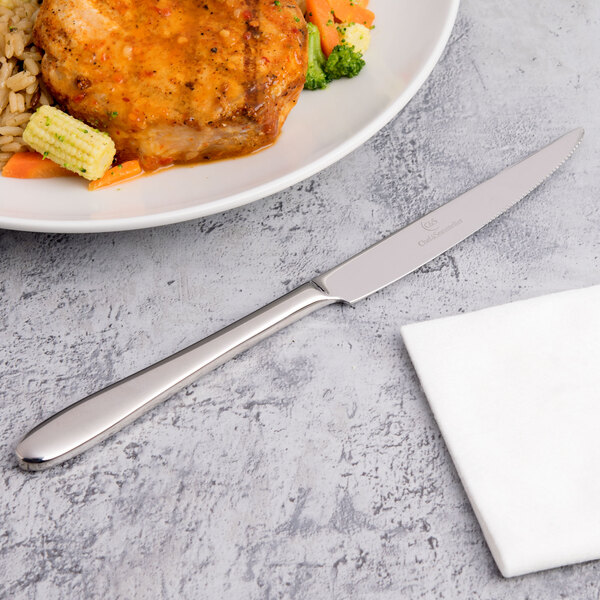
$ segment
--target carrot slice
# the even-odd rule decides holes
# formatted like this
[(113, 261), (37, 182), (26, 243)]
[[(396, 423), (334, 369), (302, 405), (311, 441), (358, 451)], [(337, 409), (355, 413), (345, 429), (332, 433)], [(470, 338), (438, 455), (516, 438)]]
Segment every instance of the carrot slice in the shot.
[(357, 4), (354, 0), (329, 0), (330, 5), (336, 18), (343, 22), (355, 22), (370, 27), (372, 26), (375, 16), (373, 12), (366, 8)]
[(138, 175), (143, 171), (138, 160), (130, 160), (111, 168), (99, 179), (90, 182), (88, 188), (91, 192), (132, 178)]
[(324, 55), (329, 56), (334, 47), (340, 43), (340, 38), (333, 16), (329, 0), (306, 0), (308, 20), (318, 27), (321, 38), (321, 44)]
[(34, 152), (19, 152), (12, 155), (2, 170), (2, 175), (8, 177), (25, 179), (38, 178), (49, 178), (70, 175), (75, 175), (70, 171), (65, 169), (51, 160), (44, 158), (41, 154)]

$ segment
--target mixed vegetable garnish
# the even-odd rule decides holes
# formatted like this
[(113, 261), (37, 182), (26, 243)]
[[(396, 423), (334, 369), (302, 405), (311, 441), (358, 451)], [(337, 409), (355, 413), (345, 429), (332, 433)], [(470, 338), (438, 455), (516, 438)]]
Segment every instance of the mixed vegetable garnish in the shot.
[(374, 13), (367, 8), (368, 0), (307, 0), (308, 39), (308, 70), (304, 89), (312, 90), (325, 88), (330, 81), (344, 77), (355, 77), (365, 65), (363, 55), (369, 47), (371, 31), (373, 27)]
[(42, 106), (31, 117), (23, 134), (23, 140), (38, 153), (26, 152), (18, 152), (11, 156), (2, 171), (2, 176), (20, 178), (45, 178), (76, 174), (90, 181), (88, 188), (92, 191), (118, 183), (139, 175), (142, 171), (139, 161), (133, 160), (111, 167), (116, 153), (114, 142), (108, 135), (67, 114), (55, 107)]

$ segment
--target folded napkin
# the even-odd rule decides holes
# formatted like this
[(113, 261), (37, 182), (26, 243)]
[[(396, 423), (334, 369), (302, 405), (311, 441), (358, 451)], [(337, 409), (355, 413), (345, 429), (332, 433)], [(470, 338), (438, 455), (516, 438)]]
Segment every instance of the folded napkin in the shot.
[(424, 390), (494, 558), (503, 576), (508, 577), (593, 559), (600, 558), (600, 285), (589, 288), (559, 293), (461, 315), (406, 326), (401, 331)]

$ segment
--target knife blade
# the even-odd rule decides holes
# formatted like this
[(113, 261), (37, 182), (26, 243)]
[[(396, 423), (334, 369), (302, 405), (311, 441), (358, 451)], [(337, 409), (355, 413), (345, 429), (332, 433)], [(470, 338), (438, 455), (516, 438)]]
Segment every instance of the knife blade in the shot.
[(470, 236), (518, 202), (552, 175), (572, 154), (580, 142), (584, 132), (582, 128), (573, 130), (532, 155), (414, 222), (401, 230), (314, 279), (321, 288), (349, 303), (356, 302), (405, 276)]
[(16, 453), (19, 466), (26, 470), (41, 470), (63, 462), (113, 434), (197, 378), (270, 335), (315, 310), (334, 303), (354, 303), (405, 276), (474, 233), (515, 204), (549, 177), (569, 158), (581, 141), (584, 129), (576, 129), (558, 139), (541, 150), (367, 249), (259, 310), (201, 341), (166, 359), (69, 406), (35, 427), (17, 444)]

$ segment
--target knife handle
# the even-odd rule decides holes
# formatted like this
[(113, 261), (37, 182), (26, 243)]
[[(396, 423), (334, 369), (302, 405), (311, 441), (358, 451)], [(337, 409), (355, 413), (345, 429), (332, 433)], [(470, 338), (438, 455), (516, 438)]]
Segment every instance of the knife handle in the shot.
[(197, 378), (270, 335), (306, 315), (322, 307), (340, 301), (325, 292), (313, 282), (309, 282), (259, 310), (195, 344), (164, 360), (69, 406), (35, 427), (17, 444), (16, 453), (20, 468), (27, 470), (42, 470), (63, 462), (110, 436)]

